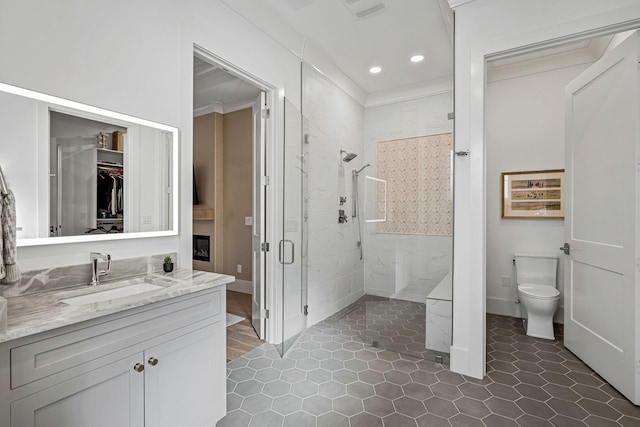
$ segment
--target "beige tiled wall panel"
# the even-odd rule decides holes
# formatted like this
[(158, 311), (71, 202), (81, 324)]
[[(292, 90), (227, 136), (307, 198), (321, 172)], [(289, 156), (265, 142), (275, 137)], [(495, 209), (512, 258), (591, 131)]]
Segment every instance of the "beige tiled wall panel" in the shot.
[[(377, 178), (387, 180), (387, 221), (377, 224), (377, 233), (395, 234), (452, 236), (452, 157), (453, 137), (452, 133), (378, 142), (376, 152)], [(380, 219), (384, 214), (384, 194), (381, 186), (377, 189), (377, 215)]]

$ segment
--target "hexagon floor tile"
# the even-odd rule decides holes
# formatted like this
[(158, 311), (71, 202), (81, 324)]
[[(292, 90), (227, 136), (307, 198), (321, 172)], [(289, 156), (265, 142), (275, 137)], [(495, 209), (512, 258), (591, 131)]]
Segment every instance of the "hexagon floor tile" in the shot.
[[(287, 363), (273, 361), (274, 346), (266, 344), (227, 364), (229, 411), (217, 426), (369, 427), (476, 426), (640, 426), (640, 408), (633, 405), (563, 346), (561, 326), (556, 332), (556, 342), (526, 336), (520, 319), (487, 314), (487, 377), (479, 380), (449, 372), (446, 366), (406, 355), (408, 349), (416, 349), (424, 343), (424, 304), (364, 297), (358, 308), (339, 318), (330, 318), (306, 330), (284, 359)], [(372, 336), (386, 349), (367, 346)], [(402, 354), (392, 352), (394, 344)]]

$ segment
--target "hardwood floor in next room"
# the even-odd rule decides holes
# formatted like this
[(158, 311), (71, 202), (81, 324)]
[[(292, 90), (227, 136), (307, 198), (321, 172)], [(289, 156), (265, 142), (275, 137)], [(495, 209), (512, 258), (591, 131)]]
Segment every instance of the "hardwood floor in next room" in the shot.
[(227, 362), (235, 359), (243, 355), (265, 342), (258, 338), (252, 326), (251, 321), (252, 310), (251, 295), (243, 293), (227, 290), (227, 312), (245, 318), (244, 320), (227, 328)]

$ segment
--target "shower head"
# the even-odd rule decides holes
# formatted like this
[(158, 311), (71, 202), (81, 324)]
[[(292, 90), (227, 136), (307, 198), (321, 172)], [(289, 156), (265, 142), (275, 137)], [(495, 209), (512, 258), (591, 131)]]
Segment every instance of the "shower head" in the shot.
[(355, 175), (357, 175), (361, 173), (364, 169), (370, 166), (370, 164), (367, 164), (365, 165), (361, 168), (359, 170), (355, 170), (353, 171)]
[(342, 160), (342, 161), (346, 162), (350, 162), (352, 160), (356, 157), (357, 157), (357, 154), (353, 153), (350, 153), (344, 150), (340, 150), (342, 156), (343, 152), (345, 155)]

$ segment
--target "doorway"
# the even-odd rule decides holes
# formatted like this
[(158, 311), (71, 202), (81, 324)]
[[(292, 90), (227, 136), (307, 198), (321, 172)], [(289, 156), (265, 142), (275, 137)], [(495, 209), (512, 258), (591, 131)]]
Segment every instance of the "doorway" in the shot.
[(266, 148), (268, 143), (267, 116), (270, 88), (235, 71), (207, 53), (196, 49), (194, 54), (193, 127), (194, 153), (193, 157), (194, 195), (193, 220), (194, 247), (193, 268), (236, 276), (236, 281), (227, 286), (227, 359), (231, 360), (253, 349), (268, 339), (267, 316), (267, 253), (263, 250), (267, 237), (267, 198), (269, 190), (261, 178), (268, 175)]
[[(577, 231), (575, 210), (572, 216), (569, 207), (586, 191), (593, 196), (592, 190), (585, 189), (586, 179), (575, 180), (575, 166), (589, 160), (598, 164), (607, 150), (602, 137), (597, 144), (603, 151), (598, 156), (593, 148), (583, 152), (580, 162), (570, 155), (570, 117), (577, 108), (577, 100), (568, 98), (572, 87), (619, 47), (631, 33), (614, 34), (601, 34), (588, 39), (573, 40), (544, 49), (493, 57), (487, 60), (485, 125), (486, 129), (486, 249), (487, 375), (519, 374), (522, 363), (512, 358), (526, 350), (529, 363), (540, 369), (539, 375), (545, 378), (546, 367), (553, 368), (555, 363), (561, 365), (563, 375), (571, 376), (573, 366), (583, 361), (631, 399), (615, 376), (598, 365), (598, 354), (604, 353), (591, 344), (589, 351), (572, 343), (574, 324), (591, 324), (599, 318), (590, 303), (590, 316), (581, 316), (576, 309), (576, 292), (583, 292), (579, 298), (582, 302), (591, 300), (590, 294), (598, 295), (597, 285), (586, 294), (571, 278), (576, 272), (574, 256), (568, 257), (557, 249)], [(554, 316), (555, 340), (545, 341), (526, 336), (527, 325), (518, 319), (528, 317), (518, 294), (518, 280), (515, 258), (516, 253), (547, 255), (558, 258), (556, 287), (560, 294), (559, 307)], [(504, 216), (509, 190), (502, 179), (502, 174), (509, 172), (528, 172), (566, 168), (565, 217), (552, 219), (511, 219)], [(589, 126), (583, 122), (578, 133), (592, 132), (599, 114), (590, 114)], [(560, 349), (554, 354), (565, 357), (555, 361), (545, 360), (551, 348)], [(576, 209), (582, 208), (580, 227), (595, 217), (585, 218), (585, 205), (576, 204)], [(595, 110), (601, 111), (609, 98), (603, 97), (598, 101)], [(589, 167), (587, 176), (597, 177), (601, 168)], [(595, 278), (595, 266), (600, 265), (592, 259), (588, 269)], [(603, 93), (614, 92), (616, 82)], [(602, 218), (587, 228), (594, 230)], [(607, 322), (597, 322), (601, 330)], [(601, 296), (598, 301), (604, 303), (608, 298)], [(611, 186), (617, 194), (621, 187)]]

